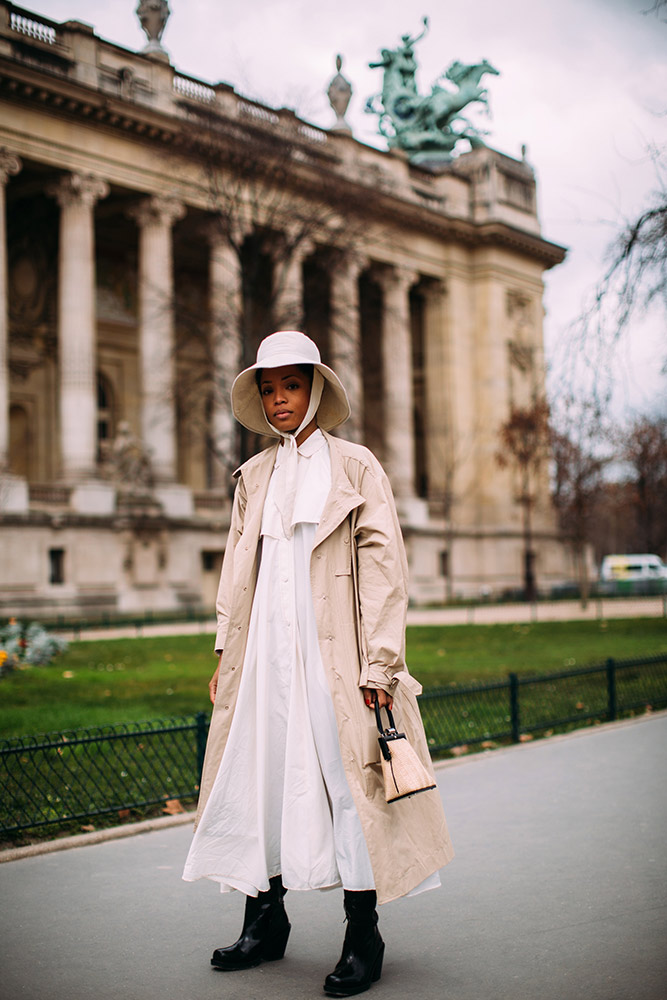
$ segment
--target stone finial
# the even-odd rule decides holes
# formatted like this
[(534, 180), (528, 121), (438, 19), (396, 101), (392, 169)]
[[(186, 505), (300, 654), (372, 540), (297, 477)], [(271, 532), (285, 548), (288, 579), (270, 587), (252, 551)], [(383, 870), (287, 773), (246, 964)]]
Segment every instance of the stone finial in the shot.
[(337, 72), (330, 83), (327, 93), (331, 106), (336, 115), (336, 121), (330, 130), (352, 134), (352, 129), (346, 121), (345, 116), (353, 91), (351, 84), (341, 73), (343, 57), (339, 54), (336, 58), (336, 66)]
[(142, 28), (148, 39), (148, 44), (143, 48), (143, 53), (159, 59), (169, 61), (169, 56), (161, 44), (161, 39), (168, 19), (170, 15), (170, 10), (167, 0), (139, 0), (136, 12)]

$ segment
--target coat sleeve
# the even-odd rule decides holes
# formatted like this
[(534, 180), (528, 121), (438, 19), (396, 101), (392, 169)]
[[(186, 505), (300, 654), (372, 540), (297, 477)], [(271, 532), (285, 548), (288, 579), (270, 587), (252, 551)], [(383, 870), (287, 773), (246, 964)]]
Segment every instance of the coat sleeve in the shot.
[(355, 527), (361, 655), (360, 686), (377, 687), (392, 693), (401, 673), (405, 677), (405, 632), (408, 595), (408, 566), (399, 522), (389, 481), (378, 462), (374, 466), (365, 468), (359, 490), (365, 501), (358, 510)]
[(224, 648), (231, 609), (234, 572), (234, 559), (236, 546), (243, 532), (244, 521), (247, 498), (242, 475), (238, 481), (235, 491), (229, 532), (224, 555), (216, 602), (217, 627), (216, 632), (215, 652), (219, 655)]

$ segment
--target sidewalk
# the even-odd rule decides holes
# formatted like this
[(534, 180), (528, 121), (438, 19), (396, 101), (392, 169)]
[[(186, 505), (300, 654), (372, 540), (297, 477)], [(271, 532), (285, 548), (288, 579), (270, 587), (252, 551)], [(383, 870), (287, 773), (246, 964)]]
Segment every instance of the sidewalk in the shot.
[[(594, 598), (584, 610), (579, 601), (546, 601), (535, 604), (490, 604), (465, 607), (409, 608), (407, 619), (407, 625), (445, 625), (513, 623), (643, 617), (667, 617), (667, 597), (642, 597), (638, 598)], [(58, 630), (59, 634), (72, 641), (78, 639), (95, 640), (142, 636), (179, 635), (215, 633), (213, 614), (210, 620), (198, 621), (141, 623), (134, 625), (84, 628), (74, 631), (66, 629)]]
[[(667, 712), (450, 762), (437, 771), (457, 856), (442, 874), (442, 889), (382, 907), (379, 915), (387, 949), (382, 980), (368, 994), (380, 1000), (663, 1000), (667, 978), (666, 799), (664, 785)], [(337, 961), (344, 931), (340, 893), (289, 893), (286, 901), (293, 928), (285, 960), (241, 973), (217, 973), (208, 964), (212, 950), (237, 938), (243, 905), (237, 894), (222, 897), (213, 883), (184, 884), (179, 878), (192, 831), (188, 825), (0, 865), (0, 995), (7, 1000), (293, 1000), (321, 997), (321, 982)]]

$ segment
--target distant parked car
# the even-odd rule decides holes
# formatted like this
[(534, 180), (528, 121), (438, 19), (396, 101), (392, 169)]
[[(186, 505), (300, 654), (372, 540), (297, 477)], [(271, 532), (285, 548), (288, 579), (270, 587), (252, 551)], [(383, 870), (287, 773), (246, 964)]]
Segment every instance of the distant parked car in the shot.
[(661, 593), (667, 586), (667, 567), (657, 554), (614, 554), (603, 557), (600, 572), (600, 590), (606, 593)]

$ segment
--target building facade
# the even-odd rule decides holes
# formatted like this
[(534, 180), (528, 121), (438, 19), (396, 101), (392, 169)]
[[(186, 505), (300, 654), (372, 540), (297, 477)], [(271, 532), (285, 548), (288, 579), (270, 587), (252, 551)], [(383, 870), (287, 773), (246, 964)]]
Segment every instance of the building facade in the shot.
[[(563, 260), (564, 250), (542, 238), (536, 210), (536, 182), (531, 166), (485, 147), (464, 153), (436, 173), (413, 167), (401, 153), (380, 151), (357, 142), (345, 129), (318, 129), (290, 112), (250, 102), (225, 83), (212, 86), (176, 70), (158, 45), (138, 53), (104, 41), (82, 22), (54, 23), (8, 2), (0, 5), (0, 614), (90, 614), (212, 606), (228, 526), (233, 469), (263, 443), (235, 428), (228, 409), (231, 378), (253, 358), (260, 338), (278, 328), (305, 328), (348, 388), (354, 417), (340, 432), (371, 447), (386, 466), (396, 497), (411, 564), (412, 600), (421, 603), (520, 587), (524, 557), (516, 470), (498, 465), (499, 429), (513, 406), (526, 406), (544, 395), (542, 272)], [(531, 497), (536, 575), (542, 589), (569, 576), (565, 549), (557, 533), (544, 462)]]

